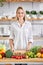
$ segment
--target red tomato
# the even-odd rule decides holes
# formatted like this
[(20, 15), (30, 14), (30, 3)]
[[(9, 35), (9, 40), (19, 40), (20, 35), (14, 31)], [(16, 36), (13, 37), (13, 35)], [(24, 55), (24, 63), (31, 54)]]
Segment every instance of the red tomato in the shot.
[(16, 59), (20, 58), (18, 57), (20, 56), (16, 56)]
[(22, 58), (26, 58), (26, 56), (24, 55), (22, 55)]
[(20, 60), (21, 59), (24, 57), (20, 56)]
[(18, 56), (18, 59), (20, 59), (20, 56)]
[(16, 58), (16, 56), (14, 55), (10, 58)]
[(1, 53), (2, 57), (6, 57), (5, 53), (3, 52)]

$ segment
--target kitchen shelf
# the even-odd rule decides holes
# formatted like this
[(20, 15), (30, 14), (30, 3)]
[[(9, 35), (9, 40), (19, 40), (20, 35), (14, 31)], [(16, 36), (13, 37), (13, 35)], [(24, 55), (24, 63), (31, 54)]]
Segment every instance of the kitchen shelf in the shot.
[(29, 18), (26, 20), (32, 20), (30, 21), (35, 20), (43, 20), (43, 18), (33, 18), (29, 19)]
[(34, 41), (43, 41), (43, 37), (42, 37), (35, 36), (33, 37)]
[(0, 40), (9, 40), (9, 37), (4, 37), (0, 36)]
[(4, 18), (0, 19), (0, 21), (11, 21), (16, 20), (15, 16), (14, 18), (8, 19), (9, 18)]
[(6, 58), (2, 58), (4, 59), (0, 59), (0, 65), (1, 63), (4, 64), (8, 63), (6, 64), (11, 63), (9, 64), (16, 63), (27, 63), (28, 65), (29, 61), (31, 65), (32, 62), (35, 63), (33, 62), (37, 63), (35, 62), (41, 63), (39, 62), (43, 63), (43, 58), (35, 58), (23, 59), (18, 59)]
[[(39, 41), (43, 40), (43, 37), (34, 36), (33, 38), (35, 41)], [(9, 40), (9, 37), (6, 37), (0, 36), (0, 40)]]
[[(5, 18), (7, 19), (0, 19), (0, 21), (13, 21), (17, 19), (15, 17), (11, 19)], [(43, 18), (29, 18), (31, 19), (28, 18), (26, 19), (31, 21), (34, 20), (43, 20)]]

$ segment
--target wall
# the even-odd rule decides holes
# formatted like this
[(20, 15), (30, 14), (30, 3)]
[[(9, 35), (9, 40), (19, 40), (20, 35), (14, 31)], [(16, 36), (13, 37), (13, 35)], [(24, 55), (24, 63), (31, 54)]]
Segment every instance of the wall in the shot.
[[(9, 11), (12, 13), (15, 13), (17, 7), (19, 6), (23, 6), (25, 10), (29, 9), (27, 10), (32, 10), (32, 3), (27, 3), (29, 2), (23, 3), (25, 2), (21, 3), (22, 2), (18, 3), (17, 2), (15, 3), (5, 3), (3, 7), (0, 7), (2, 14), (5, 13), (9, 13)], [(15, 15), (16, 14), (14, 14), (14, 15)]]
[[(0, 16), (4, 16), (6, 15), (10, 16), (8, 15), (15, 16), (17, 7), (20, 6), (22, 6), (26, 12), (26, 10), (32, 11), (30, 10), (36, 10), (38, 13), (39, 10), (43, 10), (43, 3), (39, 2), (35, 3), (36, 2), (32, 3), (34, 2), (20, 2), (16, 3), (18, 2), (14, 3), (6, 3), (6, 2), (2, 4), (5, 4), (1, 7), (0, 8)], [(34, 36), (38, 36), (36, 35), (41, 36), (42, 35), (43, 37), (43, 20), (39, 21), (40, 20), (34, 21), (36, 20), (32, 21), (32, 24)], [(0, 22), (0, 26), (4, 25), (4, 28), (6, 28), (12, 23), (5, 21), (7, 22), (1, 21)], [(39, 45), (39, 43), (37, 42), (34, 42), (35, 44), (32, 45), (36, 45), (36, 43)], [(43, 42), (43, 41), (41, 41), (40, 43), (42, 46)], [(8, 31), (10, 32), (9, 29)], [(7, 26), (6, 27), (6, 25), (7, 25)], [(6, 30), (5, 29), (5, 31), (6, 31)], [(7, 34), (7, 33), (6, 32), (6, 34)], [(9, 33), (8, 32), (8, 34), (9, 34)], [(5, 40), (5, 42), (6, 42), (6, 41)], [(8, 43), (9, 43), (9, 42), (8, 41)]]
[(29, 2), (20, 2), (16, 3), (18, 2), (14, 3), (6, 3), (6, 2), (2, 4), (5, 4), (1, 7), (0, 5), (0, 15), (4, 15), (4, 13), (9, 14), (13, 13), (12, 14), (14, 13), (15, 16), (15, 12), (18, 6), (23, 6), (24, 10), (29, 10), (29, 11), (33, 10), (40, 11), (38, 10), (43, 10), (43, 3), (37, 2), (38, 3), (33, 2), (35, 3)]

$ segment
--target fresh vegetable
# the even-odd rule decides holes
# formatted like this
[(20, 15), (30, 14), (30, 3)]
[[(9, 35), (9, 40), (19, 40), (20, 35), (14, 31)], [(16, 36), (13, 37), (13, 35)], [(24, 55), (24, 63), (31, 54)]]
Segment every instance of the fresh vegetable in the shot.
[(7, 50), (6, 53), (5, 53), (7, 58), (11, 58), (11, 57), (13, 54), (14, 53), (10, 50)]
[(0, 53), (0, 59), (2, 59), (2, 55)]
[(19, 59), (23, 59), (27, 57), (23, 54), (24, 55), (15, 54), (17, 55), (12, 55), (11, 58)]
[(43, 48), (41, 48), (40, 52), (43, 53)]
[(29, 51), (25, 53), (26, 57), (28, 56), (28, 58), (33, 58), (34, 57), (34, 53), (31, 51)]
[(41, 54), (41, 58), (43, 58), (43, 54)]
[(28, 59), (29, 58), (26, 54), (26, 59)]
[(34, 54), (34, 58), (37, 58), (37, 56), (38, 55)]
[(6, 57), (6, 54), (3, 52), (1, 53), (2, 57)]
[(39, 59), (41, 57), (41, 53), (39, 52), (36, 54)]
[(6, 48), (5, 44), (0, 44), (0, 55), (2, 52), (6, 52)]
[(40, 52), (41, 48), (41, 46), (35, 46), (29, 50), (35, 53), (33, 54), (37, 54), (37, 52)]

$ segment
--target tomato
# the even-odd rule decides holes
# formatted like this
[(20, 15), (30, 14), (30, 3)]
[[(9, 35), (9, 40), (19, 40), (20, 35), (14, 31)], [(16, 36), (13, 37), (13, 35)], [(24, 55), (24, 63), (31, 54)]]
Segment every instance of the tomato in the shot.
[(21, 59), (21, 56), (18, 56), (18, 59)]
[(21, 59), (24, 57), (20, 56), (20, 60)]
[(22, 58), (26, 58), (26, 56), (24, 55), (22, 55)]
[(1, 53), (2, 57), (6, 57), (6, 56), (5, 52), (3, 52)]
[(16, 59), (19, 59), (19, 56), (16, 56)]
[(10, 58), (16, 58), (16, 56), (14, 55)]
[(10, 58), (21, 59), (26, 58), (26, 56), (24, 55), (14, 55)]
[(42, 47), (40, 52), (43, 53), (43, 49)]

